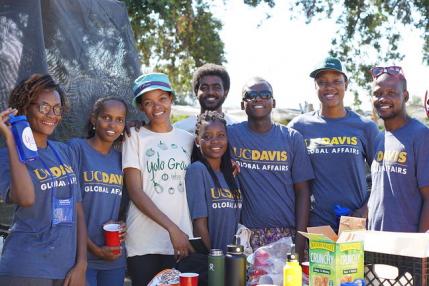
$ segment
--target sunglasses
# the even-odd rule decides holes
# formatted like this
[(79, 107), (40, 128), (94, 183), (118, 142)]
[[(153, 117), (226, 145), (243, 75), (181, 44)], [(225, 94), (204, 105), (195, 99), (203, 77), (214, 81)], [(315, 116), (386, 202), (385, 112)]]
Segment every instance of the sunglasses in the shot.
[(30, 103), (33, 105), (37, 105), (41, 114), (47, 115), (51, 110), (52, 109), (54, 115), (58, 116), (62, 116), (64, 112), (64, 108), (60, 105), (58, 105), (52, 106), (46, 103)]
[(427, 90), (425, 94), (424, 105), (427, 117), (429, 117), (429, 97), (428, 92)]
[(260, 91), (247, 91), (245, 92), (243, 97), (243, 101), (249, 102), (254, 101), (258, 98), (265, 100), (267, 100), (273, 98), (273, 95), (271, 91), (269, 90), (264, 90)]
[(397, 66), (389, 66), (387, 67), (374, 67), (370, 69), (371, 74), (374, 79), (378, 78), (379, 76), (385, 73), (392, 75), (396, 75), (402, 73), (403, 75), (403, 71), (401, 67)]

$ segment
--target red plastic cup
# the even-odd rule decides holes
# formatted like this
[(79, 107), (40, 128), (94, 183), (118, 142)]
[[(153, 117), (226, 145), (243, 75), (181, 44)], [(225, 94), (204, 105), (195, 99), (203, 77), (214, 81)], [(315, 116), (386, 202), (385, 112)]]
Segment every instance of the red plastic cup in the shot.
[(309, 262), (302, 262), (301, 266), (302, 268), (302, 272), (307, 275), (309, 275)]
[[(110, 223), (103, 226), (105, 243), (106, 246), (114, 247), (118, 247), (121, 245), (120, 240), (119, 234), (120, 232), (120, 224), (114, 223)], [(121, 250), (116, 250), (112, 252), (115, 254), (119, 254)]]
[(180, 286), (198, 286), (198, 278), (199, 274), (197, 273), (182, 273), (179, 275), (180, 279)]

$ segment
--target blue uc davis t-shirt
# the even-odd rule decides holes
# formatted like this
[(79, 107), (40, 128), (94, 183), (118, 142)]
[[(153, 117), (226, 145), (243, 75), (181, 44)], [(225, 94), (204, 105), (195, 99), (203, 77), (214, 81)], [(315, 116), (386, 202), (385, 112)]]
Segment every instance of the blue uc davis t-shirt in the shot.
[(200, 162), (194, 162), (188, 167), (185, 178), (186, 191), (189, 209), (190, 209), (191, 218), (194, 219), (208, 217), (208, 227), (212, 249), (222, 249), (226, 254), (227, 245), (232, 243), (233, 236), (236, 232), (239, 220), (241, 207), (241, 195), (236, 202), (233, 197), (231, 192), (222, 172), (215, 172), (219, 182), (221, 189), (216, 189), (215, 184), (208, 170), (204, 164)]
[(419, 228), (419, 224), (423, 201), (419, 188), (429, 186), (429, 128), (424, 125), (415, 119), (410, 119), (405, 125), (398, 129), (391, 132), (387, 131), (380, 134), (376, 140), (374, 161), (371, 167), (372, 181), (372, 186), (370, 198), (368, 204), (369, 213), (368, 216), (368, 229), (373, 230), (404, 232), (418, 232)]
[(280, 227), (286, 227), (295, 228), (295, 195), (293, 184), (310, 180), (314, 178), (312, 167), (305, 148), (304, 140), (299, 132), (280, 124), (273, 124), (271, 130), (263, 134), (257, 133), (249, 129), (247, 121), (228, 126), (228, 139), (231, 147), (233, 159), (239, 163), (241, 172), (238, 176), (243, 197), (243, 204), (241, 220), (244, 225), (251, 228)]
[[(117, 151), (112, 149), (109, 153), (105, 155), (100, 153), (90, 146), (86, 139), (73, 139), (69, 141), (70, 151), (75, 154), (79, 170), (79, 179), (82, 197), (86, 223), (88, 231), (88, 236), (96, 245), (100, 246), (104, 245), (104, 240), (102, 226), (109, 221), (117, 221), (118, 217), (122, 193), (122, 187), (123, 179), (121, 161), (121, 154)], [(88, 260), (88, 267), (94, 269), (107, 270), (125, 267), (125, 252), (123, 249), (123, 255), (115, 261), (106, 261), (101, 259), (94, 255), (89, 251), (87, 252)]]
[[(50, 147), (38, 149), (39, 158), (26, 164), (28, 170), (34, 185), (36, 198), (34, 206), (25, 208), (17, 206), (15, 212), (10, 234), (5, 242), (0, 262), (0, 275), (11, 276), (56, 279), (64, 279), (66, 274), (75, 265), (77, 237), (76, 221), (76, 213), (74, 209), (73, 218), (74, 223), (70, 225), (52, 225), (52, 192), (55, 188), (58, 198), (67, 198), (73, 195), (76, 203), (81, 200), (77, 179), (75, 173), (77, 169), (74, 158), (65, 144), (49, 140)], [(10, 178), (9, 159), (7, 151), (4, 147), (0, 152), (0, 197), (7, 202), (10, 186)], [(40, 160), (44, 162), (54, 176), (53, 180)], [(60, 163), (51, 148), (56, 150), (62, 162)]]
[(315, 178), (312, 183), (312, 206), (310, 216), (310, 226), (329, 225), (335, 229), (339, 228), (334, 209), (336, 203), (353, 211), (363, 206), (369, 195), (367, 190), (366, 177), (367, 164), (371, 165), (374, 152), (374, 142), (379, 130), (374, 122), (362, 117), (353, 111), (347, 110), (347, 116), (333, 119), (324, 117), (317, 112), (308, 113), (295, 117), (288, 126), (295, 129), (301, 133), (306, 143), (307, 151), (313, 167)]

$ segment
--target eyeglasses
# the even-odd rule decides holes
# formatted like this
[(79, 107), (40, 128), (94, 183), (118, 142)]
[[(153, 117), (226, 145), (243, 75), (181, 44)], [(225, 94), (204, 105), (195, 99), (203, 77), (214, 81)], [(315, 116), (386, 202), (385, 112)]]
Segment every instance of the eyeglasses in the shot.
[(387, 67), (372, 67), (370, 71), (373, 78), (375, 79), (377, 78), (384, 73), (390, 74), (391, 75), (396, 75), (402, 73), (403, 75), (403, 71), (401, 67), (397, 66), (389, 66)]
[(47, 115), (51, 110), (51, 108), (55, 116), (62, 116), (64, 112), (64, 108), (60, 105), (59, 104), (54, 106), (52, 106), (46, 103), (30, 103), (33, 105), (37, 105), (39, 108), (39, 112), (45, 115)]
[(243, 97), (243, 101), (249, 102), (254, 101), (258, 98), (265, 100), (271, 99), (273, 96), (272, 92), (269, 90), (263, 90), (261, 91), (247, 91), (245, 92)]

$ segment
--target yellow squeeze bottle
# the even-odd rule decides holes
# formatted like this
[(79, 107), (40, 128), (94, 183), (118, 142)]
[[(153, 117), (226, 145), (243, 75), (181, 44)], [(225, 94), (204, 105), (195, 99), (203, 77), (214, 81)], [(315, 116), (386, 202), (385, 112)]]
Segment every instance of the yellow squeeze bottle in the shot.
[(302, 269), (299, 263), (295, 254), (288, 254), (287, 257), (287, 262), (283, 269), (283, 286), (302, 286)]

